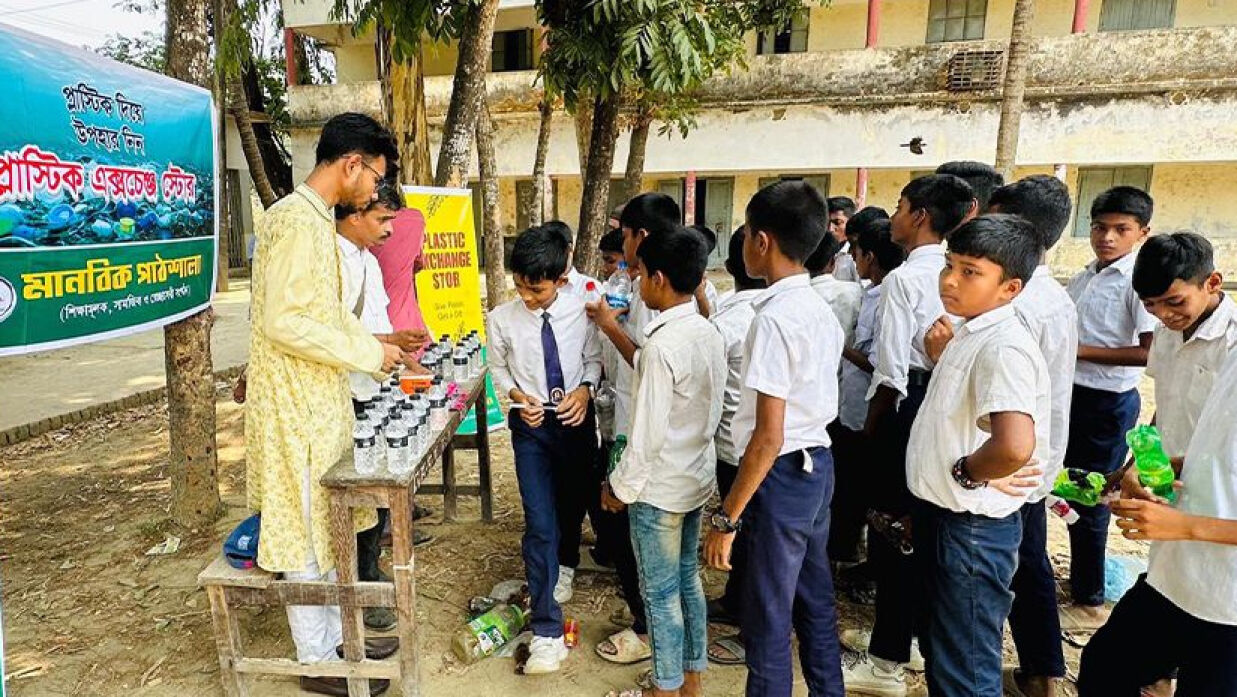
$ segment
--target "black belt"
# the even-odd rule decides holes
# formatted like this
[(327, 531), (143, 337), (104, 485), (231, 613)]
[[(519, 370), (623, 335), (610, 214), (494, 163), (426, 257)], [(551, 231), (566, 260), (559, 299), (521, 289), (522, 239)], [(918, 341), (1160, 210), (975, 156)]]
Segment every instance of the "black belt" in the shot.
[(932, 373), (931, 371), (915, 370), (913, 369), (908, 372), (907, 383), (908, 386), (922, 387), (926, 387), (929, 383)]

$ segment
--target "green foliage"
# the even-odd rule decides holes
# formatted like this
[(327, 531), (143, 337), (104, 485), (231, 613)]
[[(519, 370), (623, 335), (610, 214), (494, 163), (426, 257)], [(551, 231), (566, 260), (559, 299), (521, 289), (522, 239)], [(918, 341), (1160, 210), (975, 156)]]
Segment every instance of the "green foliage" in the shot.
[(115, 60), (155, 72), (163, 73), (166, 65), (165, 40), (163, 36), (152, 31), (146, 31), (136, 36), (124, 36), (117, 34), (110, 35), (103, 44), (96, 49), (98, 53)]
[(390, 29), (393, 57), (399, 62), (415, 56), (421, 40), (426, 36), (435, 41), (444, 41), (461, 36), (469, 7), (478, 3), (482, 0), (332, 0), (331, 14), (333, 18), (352, 22), (354, 34), (360, 35), (376, 25)]

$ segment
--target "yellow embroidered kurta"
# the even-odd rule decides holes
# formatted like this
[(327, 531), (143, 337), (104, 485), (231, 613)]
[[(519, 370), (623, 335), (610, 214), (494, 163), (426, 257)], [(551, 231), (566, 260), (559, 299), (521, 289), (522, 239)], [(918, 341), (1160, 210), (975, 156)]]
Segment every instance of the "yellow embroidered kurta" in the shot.
[[(311, 538), (321, 572), (335, 568), (330, 542), (328, 494), (318, 481), (351, 446), (354, 419), (347, 376), (349, 371), (378, 372), (384, 355), (379, 343), (343, 305), (334, 219), (323, 199), (304, 183), (295, 192), (273, 205), (262, 217), (254, 261), (251, 288), (251, 333), (246, 410), (247, 490), (249, 506), (263, 514), (258, 566), (271, 572), (303, 571)], [(311, 529), (306, 529), (302, 507), (302, 483), (307, 470), (311, 481)], [(376, 518), (372, 510), (356, 512), (358, 530), (374, 527)]]

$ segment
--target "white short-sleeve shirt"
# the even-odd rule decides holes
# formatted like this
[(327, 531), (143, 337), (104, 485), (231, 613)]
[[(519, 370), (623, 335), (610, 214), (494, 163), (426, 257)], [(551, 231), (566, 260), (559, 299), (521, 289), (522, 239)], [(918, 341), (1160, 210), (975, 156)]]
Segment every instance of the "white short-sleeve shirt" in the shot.
[[(1181, 476), (1182, 488), (1177, 507), (1180, 511), (1195, 515), (1237, 521), (1237, 427), (1237, 400), (1233, 396), (1237, 391), (1237, 353), (1232, 353), (1227, 359), (1203, 408), (1192, 438), (1187, 447)], [(1237, 627), (1237, 546), (1193, 541), (1152, 542), (1147, 579), (1150, 585), (1184, 611), (1201, 620)]]
[[(861, 431), (866, 421), (868, 407), (867, 395), (871, 382), (871, 375), (844, 359), (841, 363), (841, 377), (839, 419), (843, 426), (854, 431)], [(874, 348), (876, 313), (883, 285), (875, 285), (865, 289), (857, 321), (852, 348), (863, 354), (872, 362), (874, 356)]]
[(1225, 295), (1217, 307), (1187, 341), (1181, 333), (1161, 325), (1156, 328), (1148, 362), (1147, 374), (1153, 378), (1156, 409), (1155, 419), (1165, 451), (1171, 458), (1183, 455), (1221, 368), (1232, 349), (1237, 348), (1237, 304)]
[[(1077, 308), (1079, 341), (1081, 345), (1115, 348), (1139, 346), (1141, 334), (1152, 332), (1158, 321), (1146, 310), (1130, 282), (1136, 257), (1133, 252), (1101, 269), (1097, 269), (1097, 262), (1093, 261), (1069, 281), (1067, 289)], [(1144, 369), (1133, 366), (1112, 366), (1079, 360), (1076, 367), (1075, 384), (1094, 389), (1120, 393), (1136, 388)]]
[(889, 273), (882, 282), (883, 289), (877, 311), (877, 335), (873, 376), (868, 395), (869, 401), (879, 386), (885, 385), (895, 390), (902, 396), (906, 396), (909, 371), (913, 369), (927, 371), (934, 367), (925, 350), (924, 336), (933, 323), (946, 312), (939, 295), (939, 280), (941, 271), (945, 265), (945, 247), (941, 244), (929, 244), (912, 250), (903, 264)]
[(1051, 388), (1048, 371), (1037, 345), (1018, 319), (1013, 306), (1005, 305), (963, 323), (940, 357), (910, 434), (906, 464), (908, 486), (913, 495), (948, 510), (1001, 518), (1016, 512), (1026, 501), (1026, 496), (1013, 497), (988, 486), (966, 491), (952, 478), (952, 467), (959, 458), (972, 454), (989, 439), (992, 413), (1017, 412), (1030, 415), (1035, 424), (1036, 442), (1032, 462), (1044, 462), (1050, 449)]
[(844, 336), (844, 346), (852, 346), (860, 307), (863, 295), (863, 289), (858, 282), (837, 280), (832, 274), (822, 274), (811, 279), (811, 286), (827, 303), (833, 311), (843, 330)]
[(733, 423), (736, 452), (744, 453), (755, 428), (757, 393), (785, 400), (784, 439), (780, 454), (831, 444), (825, 427), (836, 418), (838, 406), (838, 371), (843, 339), (841, 327), (827, 303), (811, 289), (808, 275), (804, 273), (782, 279), (763, 291), (753, 302), (756, 312), (746, 339), (742, 390)]
[(740, 399), (746, 338), (755, 314), (752, 301), (761, 294), (761, 289), (738, 291), (720, 302), (716, 311), (709, 319), (722, 337), (727, 360), (728, 371), (721, 416), (716, 435), (717, 457), (720, 461), (737, 466), (741, 452), (736, 450), (733, 429), (733, 421)]

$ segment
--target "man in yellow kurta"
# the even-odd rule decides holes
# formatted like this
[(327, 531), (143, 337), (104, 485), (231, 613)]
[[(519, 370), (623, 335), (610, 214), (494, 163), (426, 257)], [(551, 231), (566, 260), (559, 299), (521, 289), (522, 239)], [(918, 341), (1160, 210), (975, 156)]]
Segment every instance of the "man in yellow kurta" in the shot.
[[(388, 164), (398, 158), (392, 138), (380, 124), (361, 114), (343, 114), (326, 122), (317, 147), (317, 164), (303, 185), (268, 209), (259, 226), (251, 289), (251, 334), (246, 417), (247, 481), (249, 505), (263, 514), (258, 566), (291, 579), (307, 581), (333, 578), (335, 564), (330, 544), (327, 494), (318, 480), (351, 447), (353, 422), (348, 372), (389, 372), (404, 357), (399, 347), (381, 343), (344, 307), (333, 208), (337, 203), (363, 209), (373, 198)], [(334, 659), (342, 636), (338, 607), (289, 606), (288, 614), (299, 661), (307, 663)], [(328, 694), (347, 694), (343, 679), (302, 679), (302, 689)], [(372, 510), (357, 516), (357, 530), (372, 528), (377, 522)], [(387, 686), (375, 684), (375, 695)]]

